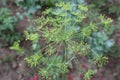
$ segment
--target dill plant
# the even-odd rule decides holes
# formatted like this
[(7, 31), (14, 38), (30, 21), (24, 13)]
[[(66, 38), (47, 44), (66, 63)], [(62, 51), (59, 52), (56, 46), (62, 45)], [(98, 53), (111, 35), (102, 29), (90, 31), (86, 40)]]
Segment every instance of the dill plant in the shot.
[[(68, 67), (72, 66), (72, 61), (75, 61), (79, 63), (77, 59), (77, 56), (87, 56), (85, 57), (92, 55), (91, 46), (89, 43), (89, 38), (94, 32), (98, 32), (100, 31), (99, 26), (102, 25), (106, 30), (109, 26), (109, 25), (112, 21), (110, 18), (108, 21), (108, 19), (103, 16), (104, 17), (97, 17), (97, 20), (99, 20), (100, 25), (96, 25), (96, 22), (92, 21), (89, 22), (85, 24), (84, 20), (88, 18), (89, 14), (88, 15), (89, 9), (86, 5), (87, 4), (78, 4), (70, 2), (59, 2), (61, 3), (56, 3), (56, 4), (55, 8), (49, 8), (42, 12), (42, 16), (41, 16), (33, 22), (39, 26), (35, 27), (35, 32), (33, 33), (29, 33), (29, 31), (25, 31), (25, 33), (26, 39), (31, 40), (33, 44), (39, 44), (39, 40), (44, 40), (45, 42), (45, 46), (44, 47), (40, 47), (39, 50), (33, 52), (35, 53), (29, 57), (25, 58), (25, 60), (32, 66), (30, 67), (34, 67), (35, 71), (40, 75), (41, 79), (41, 80), (45, 79), (50, 80), (56, 80), (61, 79), (66, 80), (65, 79), (61, 78), (69, 72)], [(103, 57), (102, 54), (93, 57), (94, 62), (98, 63), (97, 64), (101, 63), (100, 66), (101, 66), (105, 63), (107, 59), (106, 57), (102, 58), (100, 57)], [(91, 70), (89, 73), (90, 75), (95, 73)], [(90, 79), (89, 78), (88, 75), (86, 80)], [(105, 20), (104, 21), (104, 22), (101, 21)], [(105, 29), (104, 33), (106, 31)], [(33, 36), (34, 34), (34, 38)]]

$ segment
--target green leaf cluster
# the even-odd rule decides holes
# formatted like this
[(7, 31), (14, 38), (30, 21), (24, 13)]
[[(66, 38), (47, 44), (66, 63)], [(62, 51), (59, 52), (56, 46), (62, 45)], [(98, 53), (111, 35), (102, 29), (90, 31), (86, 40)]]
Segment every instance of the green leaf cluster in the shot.
[(19, 33), (15, 31), (17, 24), (16, 26), (17, 22), (17, 18), (14, 16), (12, 16), (12, 12), (7, 8), (0, 8), (0, 16), (1, 14), (0, 19), (0, 41), (1, 39), (3, 43), (7, 45), (8, 45), (12, 44), (15, 40), (16, 41), (20, 39), (20, 33)]
[(95, 65), (96, 63), (98, 66), (99, 67), (104, 67), (102, 66), (108, 62), (108, 57), (104, 56), (100, 55), (102, 56), (98, 56), (94, 58)]
[(14, 1), (17, 5), (18, 6), (26, 10), (27, 12), (27, 14), (34, 14), (37, 10), (41, 8), (40, 1), (38, 0), (16, 0)]
[(33, 55), (29, 57), (25, 58), (25, 60), (29, 63), (31, 67), (34, 67), (37, 72), (41, 75), (41, 79), (45, 78), (48, 79), (54, 79), (59, 77), (59, 74), (64, 74), (69, 71), (68, 70), (67, 67), (68, 69), (68, 63), (67, 62), (63, 62), (61, 56), (56, 55), (44, 57), (41, 53), (37, 52), (39, 53), (36, 53)]
[(56, 5), (54, 4), (60, 1), (63, 1), (61, 0), (13, 0), (17, 5), (18, 6), (24, 9), (24, 11), (25, 9), (28, 15), (30, 14), (34, 14), (35, 13), (43, 7), (45, 7), (50, 6), (48, 7), (52, 6)]
[(20, 47), (20, 41), (15, 41), (11, 47), (10, 45), (10, 49), (16, 51), (20, 53), (24, 53), (24, 49)]
[(85, 74), (84, 78), (86, 79), (84, 80), (90, 80), (90, 78), (98, 71), (94, 70), (90, 70), (92, 69), (88, 70)]
[(90, 4), (94, 5), (94, 8), (96, 8), (100, 11), (106, 11), (108, 15), (109, 14), (116, 14), (114, 15), (119, 16), (120, 14), (120, 4), (116, 2), (118, 1), (117, 0), (114, 2), (111, 0), (112, 1), (106, 0), (101, 0), (97, 1), (95, 0), (91, 0), (90, 3)]

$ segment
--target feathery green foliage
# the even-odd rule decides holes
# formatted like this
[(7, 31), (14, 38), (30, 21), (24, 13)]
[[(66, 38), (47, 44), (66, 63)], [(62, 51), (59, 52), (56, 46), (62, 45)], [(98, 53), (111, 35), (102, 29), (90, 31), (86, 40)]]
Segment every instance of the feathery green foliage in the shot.
[[(107, 34), (105, 33), (110, 25), (112, 21), (110, 18), (106, 18), (106, 17), (102, 15), (98, 15), (96, 19), (91, 21), (89, 21), (89, 16), (91, 15), (87, 13), (89, 13), (89, 8), (84, 4), (78, 4), (70, 2), (59, 2), (61, 3), (56, 3), (56, 7), (54, 8), (49, 8), (45, 10), (39, 18), (34, 21), (34, 22), (39, 26), (35, 27), (36, 32), (33, 39), (29, 39), (33, 41), (35, 40), (41, 39), (42, 39), (45, 41), (45, 45), (44, 47), (39, 49), (37, 57), (39, 56), (40, 57), (38, 58), (32, 58), (35, 57), (36, 53), (30, 57), (26, 58), (26, 61), (31, 65), (34, 67), (36, 67), (37, 71), (43, 78), (55, 80), (61, 75), (61, 76), (66, 73), (68, 72), (67, 67), (70, 66), (71, 66), (71, 61), (77, 60), (76, 59), (78, 55), (83, 56), (93, 55), (97, 55), (98, 56), (93, 56), (93, 60), (94, 60), (98, 61), (98, 65), (100, 63), (101, 65), (104, 64), (104, 60), (100, 59), (95, 59), (102, 56), (97, 54), (99, 53), (93, 53), (91, 45), (93, 44), (89, 43), (89, 37), (90, 37), (95, 33), (100, 33), (104, 32), (105, 36), (101, 42), (100, 43), (97, 43), (97, 45), (101, 45), (105, 40), (108, 40)], [(26, 38), (31, 38), (32, 36), (33, 35), (29, 34), (26, 33), (28, 37)], [(83, 20), (88, 19), (88, 23), (87, 23)], [(103, 31), (99, 31), (102, 29), (101, 28), (105, 30)], [(110, 47), (109, 48), (113, 45), (112, 44), (108, 46)], [(101, 60), (103, 61), (101, 63), (99, 60)], [(56, 65), (61, 65), (60, 67)], [(43, 57), (40, 56), (39, 55), (43, 55), (41, 56)], [(40, 36), (37, 35), (39, 34)], [(104, 19), (104, 23), (103, 21)]]

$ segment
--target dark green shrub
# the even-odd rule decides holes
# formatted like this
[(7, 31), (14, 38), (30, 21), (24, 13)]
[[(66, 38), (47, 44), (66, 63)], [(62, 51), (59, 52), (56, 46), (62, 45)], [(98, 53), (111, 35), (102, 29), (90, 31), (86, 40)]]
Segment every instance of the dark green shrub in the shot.
[(16, 0), (14, 1), (17, 5), (18, 6), (22, 8), (27, 11), (27, 14), (34, 14), (34, 13), (42, 8), (50, 6), (48, 7), (53, 6), (54, 6), (56, 2), (63, 1), (61, 0)]
[(20, 38), (20, 34), (19, 33), (15, 31), (15, 29), (17, 22), (17, 18), (14, 16), (12, 16), (11, 11), (7, 8), (0, 8), (0, 16), (1, 14), (0, 19), (0, 39), (2, 42), (2, 44), (7, 46), (12, 44), (13, 42), (19, 40)]
[(22, 8), (27, 11), (28, 14), (33, 14), (34, 13), (39, 9), (41, 9), (40, 0), (16, 0), (14, 1), (17, 5), (18, 6)]
[(103, 12), (107, 13), (108, 14), (114, 14), (118, 16), (120, 15), (120, 3), (117, 3), (117, 1), (113, 2), (112, 1), (114, 0), (98, 0), (100, 1), (95, 0), (91, 0), (90, 3), (91, 4), (95, 5), (94, 6), (94, 8), (96, 8)]

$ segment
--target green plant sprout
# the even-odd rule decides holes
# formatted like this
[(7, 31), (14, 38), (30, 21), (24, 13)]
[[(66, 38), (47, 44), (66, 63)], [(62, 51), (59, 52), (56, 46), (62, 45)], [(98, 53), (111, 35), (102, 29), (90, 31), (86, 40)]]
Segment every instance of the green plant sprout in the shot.
[(13, 50), (14, 50), (20, 53), (24, 53), (24, 49), (20, 47), (20, 41), (15, 41), (11, 47), (10, 45), (10, 49)]
[(86, 79), (84, 80), (90, 80), (90, 78), (98, 71), (94, 70), (90, 70), (92, 69), (88, 70), (85, 74), (84, 78)]

